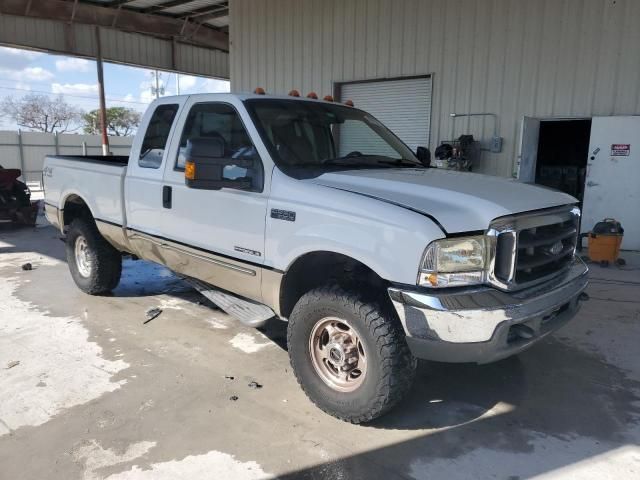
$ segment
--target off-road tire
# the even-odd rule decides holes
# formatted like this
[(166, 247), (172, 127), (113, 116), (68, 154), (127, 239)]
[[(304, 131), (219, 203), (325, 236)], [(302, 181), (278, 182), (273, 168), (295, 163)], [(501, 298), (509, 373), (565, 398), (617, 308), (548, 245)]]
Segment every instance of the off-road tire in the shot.
[[(66, 255), (71, 275), (77, 286), (86, 293), (93, 295), (98, 295), (108, 293), (116, 287), (120, 280), (122, 268), (122, 256), (112, 245), (108, 243), (100, 233), (92, 219), (78, 218), (72, 221), (66, 236)], [(91, 260), (90, 274), (86, 276), (81, 275), (76, 262), (75, 247), (78, 236), (83, 236), (86, 240), (88, 247), (88, 254)]]
[[(411, 388), (415, 376), (417, 361), (412, 355), (406, 343), (403, 329), (393, 314), (374, 301), (366, 300), (363, 295), (337, 286), (325, 286), (313, 290), (302, 296), (295, 306), (289, 318), (287, 337), (290, 360), (296, 379), (310, 400), (327, 413), (344, 421), (356, 424), (368, 422), (385, 414), (401, 401)], [(316, 323), (327, 316), (346, 319), (357, 331), (367, 353), (367, 372), (362, 384), (352, 392), (337, 391), (325, 383), (314, 369), (309, 348), (309, 338)]]

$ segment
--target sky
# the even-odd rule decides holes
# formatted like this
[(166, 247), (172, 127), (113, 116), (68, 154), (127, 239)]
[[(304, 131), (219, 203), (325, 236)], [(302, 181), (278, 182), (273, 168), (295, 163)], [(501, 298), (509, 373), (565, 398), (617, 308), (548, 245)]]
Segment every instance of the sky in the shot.
[[(89, 111), (98, 108), (98, 92), (96, 66), (94, 61), (84, 59), (0, 46), (0, 100), (7, 96), (21, 97), (30, 93), (45, 94), (54, 97), (62, 94), (67, 102), (85, 111)], [(107, 106), (123, 106), (143, 112), (147, 106), (155, 97), (151, 90), (151, 85), (155, 86), (154, 70), (109, 63), (104, 63), (105, 94)], [(181, 94), (192, 93), (229, 92), (229, 82), (224, 80), (165, 72), (160, 72), (160, 85), (165, 87), (165, 95), (175, 95), (177, 91), (177, 81), (179, 76), (179, 90)], [(17, 130), (18, 126), (10, 118), (0, 117), (0, 130)], [(82, 133), (80, 128), (77, 133)]]

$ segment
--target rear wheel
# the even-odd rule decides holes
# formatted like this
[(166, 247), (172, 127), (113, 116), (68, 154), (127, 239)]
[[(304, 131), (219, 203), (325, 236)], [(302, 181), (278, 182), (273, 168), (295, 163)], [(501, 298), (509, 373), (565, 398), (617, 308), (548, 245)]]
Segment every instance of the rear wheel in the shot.
[(410, 389), (415, 375), (416, 360), (411, 354), (406, 343), (403, 330), (395, 318), (377, 304), (363, 299), (361, 295), (335, 287), (323, 287), (308, 292), (297, 303), (289, 319), (288, 332), (289, 355), (296, 378), (307, 395), (319, 408), (336, 417), (352, 423), (362, 423), (370, 421), (386, 413), (398, 403)]
[(78, 218), (72, 221), (66, 236), (66, 252), (67, 260), (71, 274), (77, 286), (86, 293), (96, 295), (106, 293), (112, 290), (118, 285), (121, 274), (122, 263), (121, 254), (103, 238), (93, 221), (83, 218)]

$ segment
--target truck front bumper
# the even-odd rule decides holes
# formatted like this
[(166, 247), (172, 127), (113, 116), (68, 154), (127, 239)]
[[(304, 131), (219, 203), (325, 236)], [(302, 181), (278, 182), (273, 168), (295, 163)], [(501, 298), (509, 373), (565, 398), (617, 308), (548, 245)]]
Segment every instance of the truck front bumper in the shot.
[(568, 322), (578, 311), (582, 293), (588, 284), (586, 265), (578, 257), (567, 271), (550, 281), (540, 285), (516, 292), (506, 292), (487, 287), (440, 290), (389, 288), (388, 292), (406, 333), (408, 345), (416, 357), (435, 361), (489, 363), (519, 353)]

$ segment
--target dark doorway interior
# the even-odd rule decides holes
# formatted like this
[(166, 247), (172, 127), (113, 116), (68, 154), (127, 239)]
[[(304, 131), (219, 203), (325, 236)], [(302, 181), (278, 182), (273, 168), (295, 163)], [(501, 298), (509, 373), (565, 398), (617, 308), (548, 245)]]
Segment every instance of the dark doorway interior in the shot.
[(582, 202), (583, 198), (591, 125), (591, 120), (554, 120), (550, 121), (542, 121), (540, 127), (537, 162), (536, 163), (536, 183), (560, 190), (576, 197)]

